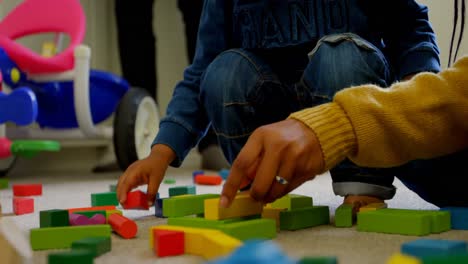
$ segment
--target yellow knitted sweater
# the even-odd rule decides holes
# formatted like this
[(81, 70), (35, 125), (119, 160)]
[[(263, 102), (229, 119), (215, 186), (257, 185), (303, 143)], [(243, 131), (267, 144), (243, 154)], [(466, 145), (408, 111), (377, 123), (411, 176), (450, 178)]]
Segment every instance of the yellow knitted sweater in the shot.
[(430, 158), (451, 153), (468, 147), (468, 56), (457, 61), (452, 67), (437, 74), (429, 73), (420, 73), (408, 81), (396, 83), (389, 88), (383, 89), (373, 85), (364, 85), (343, 90), (335, 95), (333, 102), (293, 113), (290, 117), (303, 122), (314, 131), (321, 145), (324, 158), (324, 171), (328, 170), (347, 157), (359, 165), (369, 167), (390, 167), (403, 164), (411, 160)]

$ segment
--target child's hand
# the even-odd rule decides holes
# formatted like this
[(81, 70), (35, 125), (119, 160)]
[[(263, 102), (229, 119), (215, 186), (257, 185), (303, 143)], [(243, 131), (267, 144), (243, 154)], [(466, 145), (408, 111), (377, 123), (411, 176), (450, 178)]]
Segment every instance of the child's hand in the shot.
[(292, 119), (288, 119), (283, 121), (260, 127), (254, 131), (234, 162), (229, 175), (222, 192), (222, 196), (220, 200), (220, 206), (228, 207), (231, 203), (242, 184), (246, 181), (250, 179), (249, 175), (252, 171), (256, 171), (250, 190), (250, 193), (253, 199), (267, 203), (271, 202), (293, 190), (306, 181), (314, 178), (323, 168), (324, 164), (322, 151), (319, 142), (312, 130), (299, 121)]
[(161, 182), (170, 163), (175, 159), (176, 155), (172, 149), (165, 145), (157, 144), (153, 146), (151, 153), (147, 158), (137, 161), (128, 167), (124, 174), (119, 179), (117, 187), (117, 198), (122, 205), (126, 200), (127, 193), (133, 189), (141, 185), (148, 184), (147, 190), (148, 204), (149, 206), (153, 205), (155, 198)]

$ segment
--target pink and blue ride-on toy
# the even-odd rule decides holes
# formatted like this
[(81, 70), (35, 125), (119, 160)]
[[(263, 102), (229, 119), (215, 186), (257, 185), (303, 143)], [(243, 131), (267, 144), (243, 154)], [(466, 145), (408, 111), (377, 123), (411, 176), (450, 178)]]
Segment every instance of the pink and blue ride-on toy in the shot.
[[(0, 23), (0, 70), (3, 75), (3, 83), (7, 84), (13, 92), (10, 96), (19, 100), (9, 100), (15, 109), (23, 109), (32, 120), (27, 120), (37, 123), (40, 129), (28, 128), (20, 133), (22, 137), (59, 140), (72, 139), (97, 139), (112, 140), (119, 166), (124, 169), (133, 162), (147, 156), (150, 151), (150, 146), (157, 132), (159, 117), (156, 103), (144, 90), (130, 87), (129, 83), (118, 76), (107, 72), (90, 69), (90, 48), (82, 44), (85, 33), (85, 16), (79, 0), (25, 0), (15, 7)], [(24, 36), (50, 33), (69, 36), (69, 44), (66, 48), (51, 56), (43, 56), (20, 44), (16, 41)], [(113, 127), (95, 126), (114, 115)], [(20, 126), (28, 122), (20, 122)]]

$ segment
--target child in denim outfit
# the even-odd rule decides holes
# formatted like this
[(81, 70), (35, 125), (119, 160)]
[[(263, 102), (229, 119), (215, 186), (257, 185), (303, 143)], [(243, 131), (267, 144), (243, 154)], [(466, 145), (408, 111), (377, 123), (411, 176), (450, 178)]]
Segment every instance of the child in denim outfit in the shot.
[[(148, 200), (151, 204), (168, 166), (179, 167), (190, 149), (194, 147), (210, 126), (214, 129), (227, 160), (232, 163), (252, 132), (260, 126), (285, 119), (292, 112), (331, 101), (335, 93), (346, 87), (370, 83), (386, 87), (397, 81), (403, 81), (422, 71), (436, 72), (440, 70), (439, 53), (434, 33), (428, 20), (428, 9), (412, 0), (299, 0), (295, 1), (271, 0), (206, 0), (201, 19), (194, 62), (185, 71), (183, 80), (177, 84), (167, 110), (167, 115), (161, 122), (150, 156), (131, 165), (120, 178), (117, 193), (121, 202), (125, 201), (127, 192), (139, 185), (148, 184)], [(348, 160), (331, 171), (335, 194), (347, 197), (348, 201), (364, 204), (389, 199), (394, 196), (393, 176), (374, 169), (357, 167)], [(250, 170), (254, 173), (258, 170), (254, 165)]]

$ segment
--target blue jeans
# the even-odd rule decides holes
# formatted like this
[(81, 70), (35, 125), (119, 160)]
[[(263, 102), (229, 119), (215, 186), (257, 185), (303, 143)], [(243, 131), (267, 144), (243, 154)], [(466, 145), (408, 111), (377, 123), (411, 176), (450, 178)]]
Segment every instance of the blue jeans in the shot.
[[(335, 93), (342, 89), (355, 85), (370, 83), (385, 87), (393, 82), (388, 64), (383, 54), (371, 44), (356, 35), (346, 33), (327, 36), (321, 39), (309, 56), (309, 61), (296, 83), (286, 83), (281, 81), (291, 76), (282, 76), (283, 72), (276, 67), (276, 72), (261, 58), (252, 52), (242, 49), (234, 49), (223, 52), (209, 65), (201, 80), (201, 99), (227, 160), (232, 163), (252, 132), (260, 126), (285, 119), (292, 112), (331, 101)], [(361, 168), (348, 161), (344, 161), (331, 171), (334, 190), (337, 195), (368, 195), (388, 199), (392, 198), (396, 189), (392, 184), (396, 170)], [(286, 72), (292, 72), (287, 69), (288, 65), (284, 65)]]

